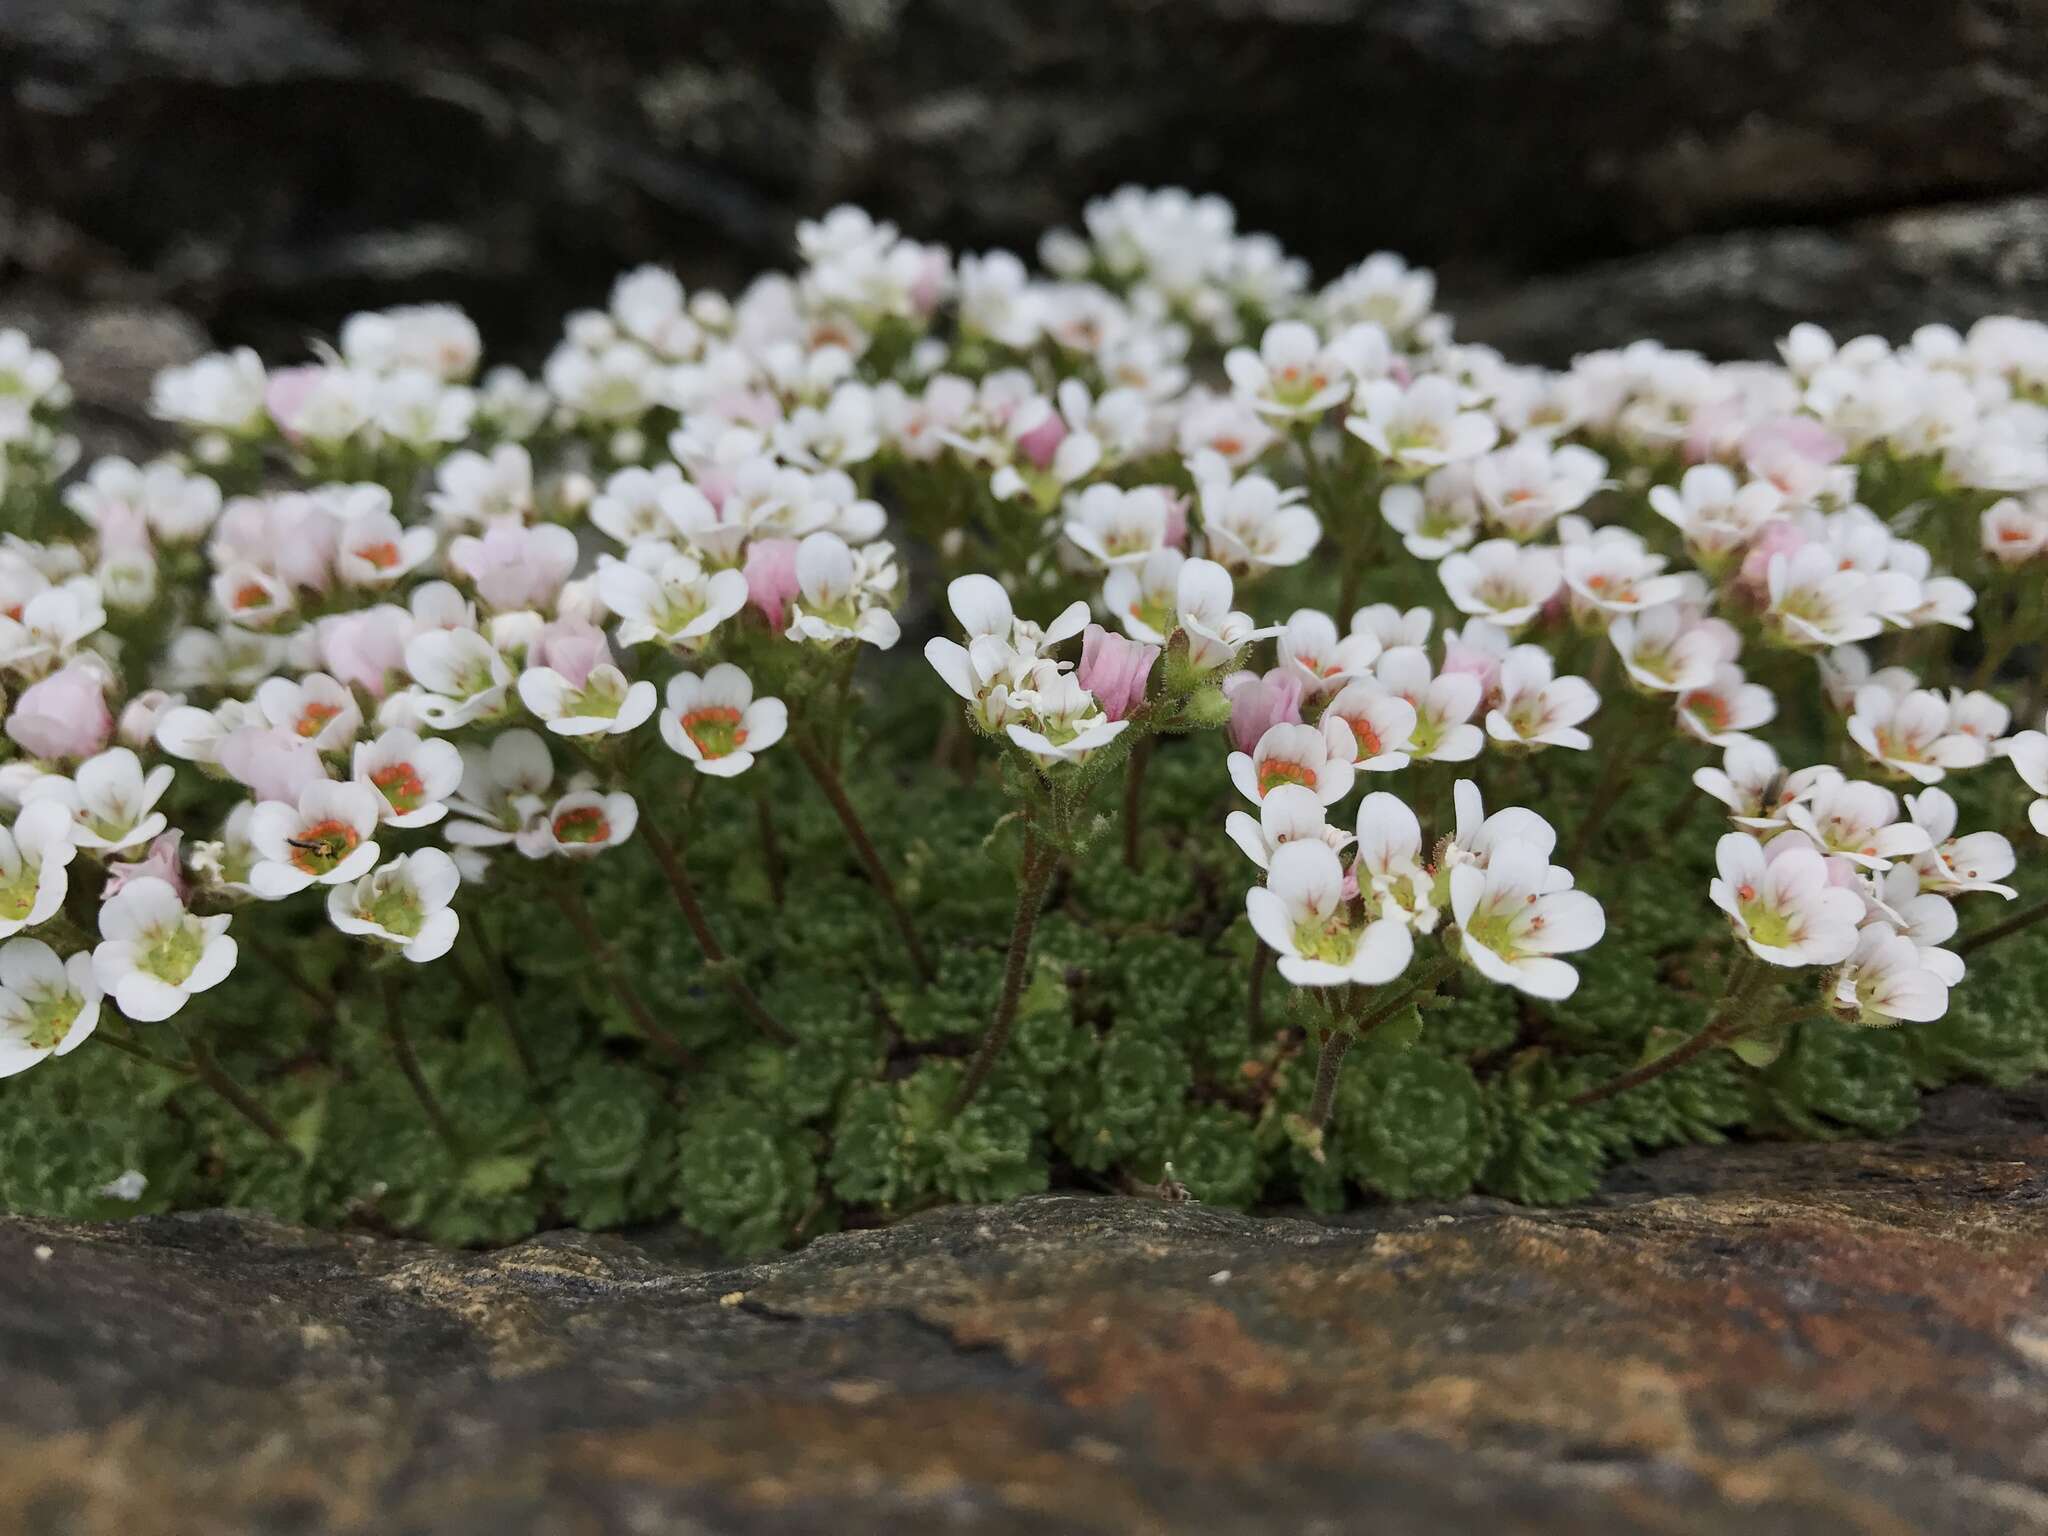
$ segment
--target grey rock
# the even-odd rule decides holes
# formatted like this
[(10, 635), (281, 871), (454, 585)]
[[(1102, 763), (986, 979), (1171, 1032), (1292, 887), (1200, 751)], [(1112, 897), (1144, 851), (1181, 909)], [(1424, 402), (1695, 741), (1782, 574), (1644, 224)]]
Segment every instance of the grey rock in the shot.
[(771, 1262), (726, 1268), (670, 1238), (553, 1234), (494, 1253), (463, 1253), (214, 1213), (101, 1226), (0, 1220), (0, 1530), (133, 1536), (553, 1532), (1317, 1532), (1775, 1536), (2005, 1536), (2048, 1529), (2041, 1447), (2048, 1439), (2048, 1206), (2036, 1169), (2048, 1148), (2048, 1091), (1948, 1090), (1912, 1135), (1889, 1142), (1695, 1148), (1639, 1163), (1599, 1201), (1549, 1213), (1484, 1200), (1363, 1212), (1336, 1226), (1143, 1201), (1066, 1195), (935, 1212), (887, 1229), (841, 1234)]
[(1328, 270), (1381, 246), (1442, 266), (1459, 292), (1641, 252), (1696, 233), (1837, 223), (1896, 209), (2041, 191), (2048, 135), (2048, 0), (1856, 7), (1816, 0), (942, 0), (594, 0), (578, 7), (434, 0), (375, 7), (334, 0), (19, 0), (0, 12), (0, 198), (79, 233), (92, 258), (31, 269), (74, 287), (116, 284), (192, 312), (221, 337), (290, 350), (351, 307), (431, 294), (467, 302), (516, 353), (544, 346), (564, 308), (596, 298), (614, 272), (637, 259), (673, 261), (694, 281), (723, 281), (786, 257), (792, 220), (842, 199), (860, 199), (921, 233), (967, 246), (1025, 246), (1045, 224), (1074, 218), (1083, 197), (1130, 179), (1216, 188)]

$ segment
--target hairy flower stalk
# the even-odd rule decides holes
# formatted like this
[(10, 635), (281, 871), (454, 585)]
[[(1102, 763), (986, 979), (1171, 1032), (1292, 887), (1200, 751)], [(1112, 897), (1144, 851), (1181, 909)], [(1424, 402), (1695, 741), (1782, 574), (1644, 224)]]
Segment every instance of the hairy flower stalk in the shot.
[(838, 818), (868, 878), (887, 909), (919, 979), (929, 982), (936, 973), (891, 875), (847, 793), (839, 774), (814, 743), (800, 732), (793, 738), (796, 752)]
[(1567, 1100), (1568, 1107), (1581, 1108), (1621, 1095), (1689, 1063), (1715, 1047), (1727, 1044), (1767, 1022), (1754, 1017), (1754, 996), (1769, 980), (1770, 968), (1745, 954), (1737, 956), (1724, 1001), (1706, 1026), (1670, 1050)]
[(663, 874), (679, 908), (710, 968), (755, 1028), (768, 1040), (785, 1047), (794, 1043), (795, 1037), (771, 1014), (746, 981), (711, 929), (694, 885), (677, 850), (649, 817), (638, 826)]
[(690, 1070), (698, 1066), (694, 1057), (674, 1034), (655, 1019), (643, 999), (624, 973), (613, 951), (603, 938), (580, 895), (563, 883), (551, 888), (555, 900), (618, 1001), (649, 1041), (678, 1065)]
[(397, 1063), (425, 1117), (450, 1154), (460, 1162), (468, 1156), (467, 1146), (427, 1080), (405, 1022), (397, 971), (387, 968), (381, 980), (386, 1037)]
[(997, 1007), (962, 1080), (948, 1105), (948, 1115), (957, 1117), (978, 1094), (1007, 1043), (1023, 993), (1034, 934), (1047, 888), (1060, 860), (1057, 848), (1042, 844), (1030, 822), (1026, 822), (1015, 910)]
[(192, 1029), (182, 1031), (194, 1071), (212, 1091), (276, 1145), (297, 1157), (299, 1150), (268, 1110), (222, 1068), (207, 1043)]

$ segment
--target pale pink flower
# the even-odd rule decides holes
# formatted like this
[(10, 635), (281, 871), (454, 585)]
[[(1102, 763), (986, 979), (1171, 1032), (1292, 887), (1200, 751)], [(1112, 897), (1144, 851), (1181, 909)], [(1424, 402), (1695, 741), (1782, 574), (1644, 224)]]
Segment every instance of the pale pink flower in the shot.
[(79, 664), (66, 667), (31, 685), (15, 700), (6, 722), (6, 734), (29, 755), (46, 760), (86, 759), (104, 749), (113, 734), (114, 720), (106, 702), (104, 675), (90, 666)]
[(1104, 715), (1111, 721), (1122, 721), (1144, 702), (1150, 671), (1160, 652), (1159, 646), (1140, 644), (1090, 623), (1084, 631), (1082, 654), (1074, 675), (1081, 686), (1094, 696)]
[(1300, 722), (1303, 687), (1299, 676), (1287, 669), (1277, 668), (1262, 675), (1247, 671), (1232, 673), (1223, 680), (1222, 687), (1231, 707), (1227, 732), (1235, 749), (1249, 754), (1269, 729), (1276, 725)]
[(797, 570), (798, 541), (784, 537), (752, 540), (746, 547), (744, 569), (749, 603), (766, 617), (771, 627), (780, 633), (786, 626), (788, 604), (801, 593)]

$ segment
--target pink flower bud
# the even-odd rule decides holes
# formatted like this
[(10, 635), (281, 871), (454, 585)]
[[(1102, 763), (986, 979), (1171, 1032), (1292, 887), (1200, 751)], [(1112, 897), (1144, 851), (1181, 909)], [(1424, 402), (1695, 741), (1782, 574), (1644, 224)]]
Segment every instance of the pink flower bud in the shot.
[(1780, 553), (1790, 557), (1809, 541), (1804, 532), (1792, 522), (1780, 519), (1766, 524), (1753, 541), (1743, 559), (1738, 576), (1738, 583), (1760, 597), (1767, 591), (1768, 571), (1771, 559)]
[(391, 681), (405, 673), (404, 648), (417, 628), (411, 614), (398, 606), (388, 604), (324, 619), (317, 628), (322, 668), (338, 679), (380, 700), (388, 693)]
[(1261, 676), (1247, 671), (1230, 674), (1222, 685), (1231, 707), (1228, 732), (1235, 748), (1249, 754), (1268, 729), (1275, 725), (1301, 723), (1302, 682), (1282, 669), (1274, 669)]
[(1016, 438), (1016, 448), (1034, 467), (1042, 471), (1050, 468), (1060, 446), (1068, 435), (1068, 426), (1058, 410), (1047, 410), (1044, 421)]
[(1840, 461), (1847, 449), (1846, 440), (1812, 417), (1786, 416), (1765, 422), (1749, 430), (1741, 440), (1740, 450), (1745, 463), (1754, 475), (1765, 476), (1770, 463), (1781, 455), (1795, 457), (1816, 465), (1830, 465)]
[(258, 800), (297, 803), (303, 788), (327, 776), (318, 751), (312, 742), (290, 731), (251, 726), (232, 731), (221, 742), (218, 756), (223, 769), (253, 793)]
[(612, 659), (603, 631), (591, 624), (562, 620), (545, 625), (529, 644), (525, 661), (529, 667), (547, 667), (561, 674), (575, 687), (582, 688), (595, 667), (609, 664)]
[(8, 736), (33, 757), (48, 760), (87, 758), (103, 750), (112, 736), (114, 722), (105, 698), (104, 681), (98, 672), (82, 665), (71, 665), (37, 682), (19, 696), (5, 726)]
[(1135, 642), (1092, 623), (1084, 630), (1082, 654), (1075, 676), (1080, 685), (1092, 694), (1109, 720), (1118, 721), (1127, 717), (1143, 702), (1152, 665), (1160, 655), (1160, 646)]
[(747, 548), (743, 570), (748, 586), (749, 602), (765, 616), (772, 628), (779, 632), (785, 627), (787, 605), (800, 591), (797, 570), (798, 540), (784, 538), (754, 539)]
[(112, 899), (130, 881), (145, 878), (158, 878), (168, 883), (183, 901), (189, 894), (189, 886), (183, 874), (179, 853), (183, 832), (172, 828), (154, 839), (143, 857), (133, 861), (112, 863), (108, 866), (106, 886), (102, 894), (102, 901)]

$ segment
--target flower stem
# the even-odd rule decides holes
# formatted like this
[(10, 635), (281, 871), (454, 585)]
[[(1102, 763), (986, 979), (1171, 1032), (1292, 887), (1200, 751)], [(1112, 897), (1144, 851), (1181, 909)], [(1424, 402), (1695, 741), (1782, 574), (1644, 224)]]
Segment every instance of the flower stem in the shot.
[(451, 1155), (460, 1161), (468, 1156), (466, 1146), (428, 1083), (405, 1025), (398, 995), (399, 987), (396, 972), (387, 970), (382, 979), (382, 988), (386, 1033), (397, 1061), (428, 1121)]
[(97, 1038), (133, 1057), (159, 1069), (185, 1075), (193, 1074), (197, 1069), (189, 1063), (181, 1063), (154, 1052), (133, 1039), (103, 1026), (95, 1032)]
[(1021, 998), (1034, 933), (1047, 886), (1058, 863), (1058, 852), (1040, 847), (1034, 832), (1027, 827), (1016, 907), (997, 1009), (975, 1056), (948, 1109), (948, 1118), (956, 1117), (971, 1102), (990, 1073), (1007, 1040)]
[(1348, 1028), (1336, 1027), (1322, 1032), (1314, 1091), (1306, 1117), (1309, 1125), (1320, 1128), (1327, 1124), (1333, 1109), (1335, 1092), (1340, 1078), (1342, 1063), (1354, 1040), (1354, 1036)]
[(796, 751), (838, 817), (870, 881), (886, 904), (919, 979), (929, 982), (935, 973), (894, 883), (848, 796), (836, 771), (808, 738), (799, 732), (793, 736)]
[(682, 1067), (693, 1070), (699, 1063), (671, 1032), (657, 1022), (636, 990), (620, 970), (615, 957), (602, 937), (581, 897), (565, 882), (550, 887), (558, 906), (598, 965), (613, 995), (650, 1042)]
[(1351, 1032), (1362, 1037), (1422, 998), (1434, 992), (1456, 968), (1458, 962), (1455, 956), (1444, 953), (1413, 984), (1402, 990), (1390, 1000), (1373, 1009), (1350, 1026)]
[(1740, 1036), (1750, 1022), (1746, 1006), (1758, 985), (1767, 978), (1769, 968), (1751, 958), (1745, 950), (1738, 958), (1737, 967), (1719, 1010), (1705, 1027), (1671, 1050), (1566, 1101), (1570, 1108), (1581, 1108), (1625, 1093), (1692, 1061), (1710, 1049)]
[(722, 983), (749, 1020), (766, 1038), (783, 1047), (794, 1044), (794, 1036), (770, 1013), (739, 972), (710, 927), (695, 888), (677, 852), (649, 818), (642, 819), (639, 830), (653, 854), (706, 961), (717, 970)]
[(498, 1015), (522, 1069), (531, 1082), (537, 1083), (542, 1079), (537, 1060), (519, 1018), (503, 963), (487, 934), (479, 911), (472, 911), (468, 926), (481, 958), (485, 972), (485, 982)]
[(1965, 936), (1954, 945), (1956, 954), (1966, 955), (2048, 918), (2048, 902), (2043, 902), (2020, 912), (2000, 922)]
[(302, 1155), (270, 1113), (221, 1067), (210, 1049), (197, 1034), (187, 1031), (184, 1037), (192, 1063), (192, 1069), (206, 1085), (274, 1143), (297, 1156)]
[(1140, 842), (1143, 783), (1151, 757), (1155, 738), (1147, 734), (1134, 745), (1126, 764), (1123, 805), (1123, 862), (1128, 869), (1136, 870), (1140, 863)]

